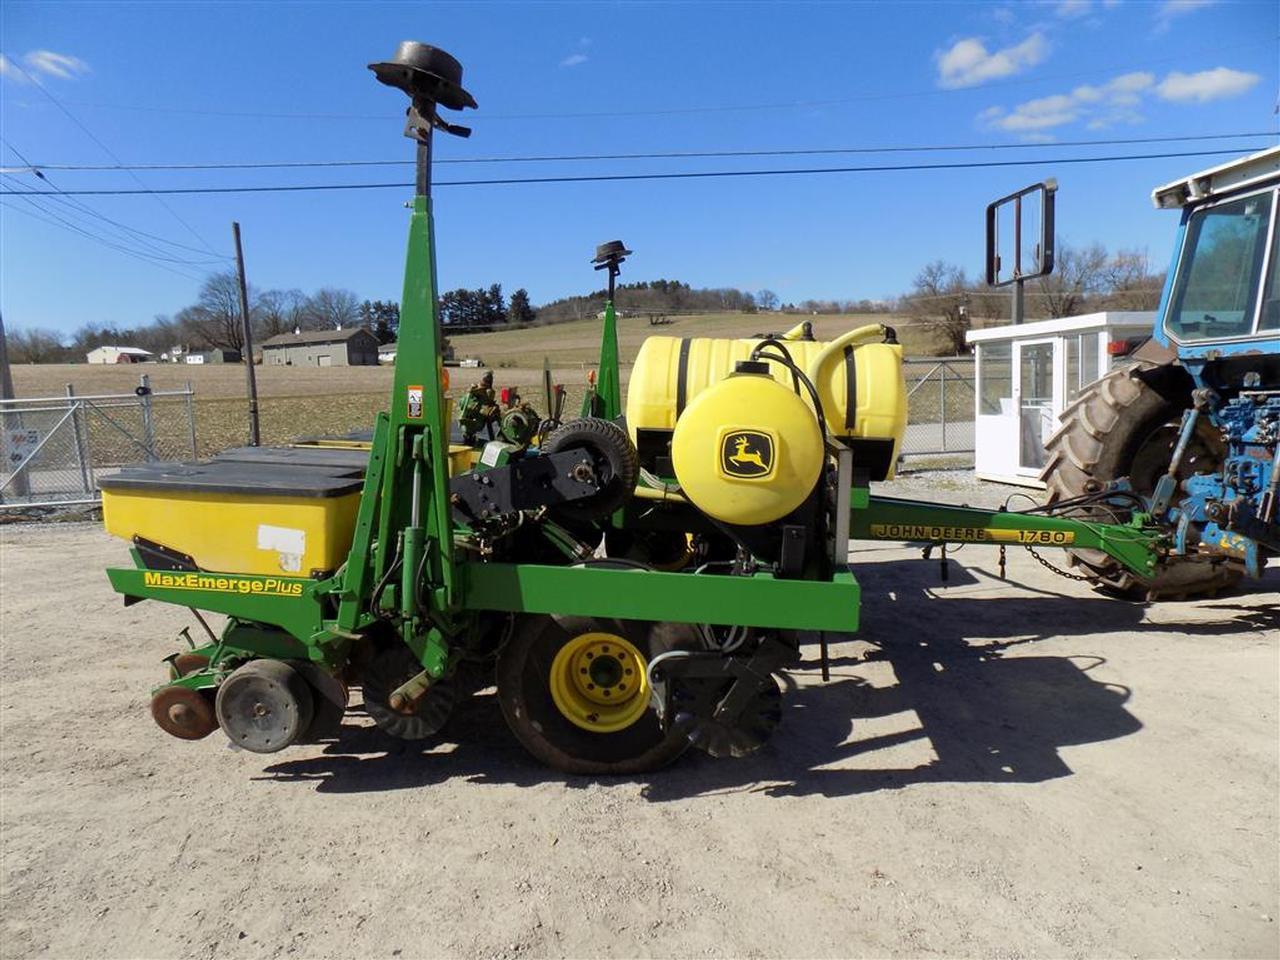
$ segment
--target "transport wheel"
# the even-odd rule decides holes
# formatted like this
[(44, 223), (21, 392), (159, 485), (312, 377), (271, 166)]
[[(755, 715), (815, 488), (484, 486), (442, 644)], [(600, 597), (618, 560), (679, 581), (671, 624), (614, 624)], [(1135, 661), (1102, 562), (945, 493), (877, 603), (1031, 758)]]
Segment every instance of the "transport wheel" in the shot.
[[(1061, 425), (1046, 444), (1048, 459), (1042, 474), (1050, 504), (1096, 490), (1100, 484), (1127, 476), (1136, 494), (1151, 497), (1158, 479), (1168, 470), (1184, 410), (1166, 400), (1144, 382), (1130, 376), (1130, 370), (1154, 368), (1153, 364), (1142, 362), (1112, 371), (1085, 389), (1063, 414)], [(1075, 562), (1099, 589), (1122, 596), (1178, 597), (1216, 592), (1235, 584), (1243, 574), (1240, 565), (1215, 558), (1183, 557), (1166, 564), (1154, 577), (1146, 578), (1133, 574), (1100, 551), (1072, 551)], [(1220, 470), (1224, 454), (1220, 439), (1209, 425), (1202, 422), (1179, 468), (1179, 479)], [(1091, 519), (1115, 522), (1117, 510), (1091, 510)], [(1121, 510), (1120, 520), (1129, 516)]]
[(199, 691), (175, 685), (168, 685), (156, 691), (151, 700), (151, 711), (153, 718), (162, 730), (177, 738), (188, 740), (202, 739), (218, 728), (218, 721), (208, 696)]
[(651, 658), (685, 641), (685, 633), (661, 630), (652, 623), (566, 616), (529, 616), (518, 619), (511, 638), (498, 654), (497, 687), (500, 706), (514, 735), (536, 759), (565, 773), (587, 775), (629, 775), (654, 770), (676, 759), (688, 746), (688, 738), (680, 732), (664, 730), (659, 719), (656, 699), (646, 676)]
[(314, 702), (310, 686), (292, 666), (279, 660), (257, 659), (240, 666), (219, 686), (216, 698), (216, 712), (219, 723), (233, 744), (256, 753), (272, 753), (283, 749), (296, 741), (310, 726), (314, 713)]
[(457, 698), (456, 686), (452, 677), (437, 681), (406, 713), (390, 707), (390, 696), (397, 688), (422, 672), (422, 665), (407, 646), (396, 639), (377, 652), (364, 668), (362, 686), (365, 710), (381, 729), (392, 736), (406, 740), (422, 740), (437, 734), (447, 722)]
[(556, 513), (571, 518), (583, 520), (602, 518), (614, 512), (633, 494), (639, 474), (638, 454), (625, 430), (612, 421), (595, 418), (579, 418), (565, 423), (550, 434), (541, 449), (548, 454), (573, 449), (584, 449), (590, 456), (602, 491), (588, 499), (564, 504), (556, 509)]

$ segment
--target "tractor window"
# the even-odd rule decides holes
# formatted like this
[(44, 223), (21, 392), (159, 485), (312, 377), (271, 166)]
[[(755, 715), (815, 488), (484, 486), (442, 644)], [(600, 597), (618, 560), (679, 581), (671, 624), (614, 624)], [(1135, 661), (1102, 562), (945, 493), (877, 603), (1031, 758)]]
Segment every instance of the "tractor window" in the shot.
[(1268, 193), (1249, 196), (1195, 212), (1188, 223), (1183, 257), (1179, 267), (1166, 324), (1171, 333), (1183, 340), (1220, 339), (1250, 334), (1253, 327), (1253, 310), (1264, 257), (1273, 196)]
[(1009, 343), (983, 343), (979, 349), (980, 412), (985, 415), (997, 415), (1010, 412), (1012, 408), (1012, 349)]
[(1273, 232), (1268, 275), (1262, 303), (1259, 327), (1259, 331), (1280, 331), (1280, 225)]

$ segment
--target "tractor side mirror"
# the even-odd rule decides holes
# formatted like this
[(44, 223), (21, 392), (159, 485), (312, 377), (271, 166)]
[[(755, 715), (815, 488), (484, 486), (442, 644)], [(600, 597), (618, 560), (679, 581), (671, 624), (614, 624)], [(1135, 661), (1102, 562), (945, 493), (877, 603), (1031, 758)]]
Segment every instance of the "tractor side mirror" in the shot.
[(1018, 191), (989, 204), (986, 209), (986, 281), (989, 286), (999, 287), (1052, 273), (1054, 266), (1054, 209), (1057, 186), (1056, 180), (1048, 179)]

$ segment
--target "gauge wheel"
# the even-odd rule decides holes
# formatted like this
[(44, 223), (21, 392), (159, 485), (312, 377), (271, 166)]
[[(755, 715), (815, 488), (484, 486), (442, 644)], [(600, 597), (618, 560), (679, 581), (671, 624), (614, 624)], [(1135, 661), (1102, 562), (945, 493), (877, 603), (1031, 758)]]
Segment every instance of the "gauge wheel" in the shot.
[(655, 770), (675, 760), (688, 746), (688, 738), (681, 731), (664, 729), (658, 714), (658, 699), (648, 681), (648, 663), (659, 654), (692, 643), (692, 629), (675, 631), (647, 622), (568, 616), (527, 616), (519, 619), (497, 662), (497, 690), (502, 711), (514, 735), (536, 759), (564, 773), (592, 776), (636, 774)]
[(255, 659), (240, 666), (219, 685), (215, 700), (217, 721), (233, 744), (256, 753), (275, 753), (297, 741), (309, 727), (314, 715), (314, 701), (311, 688), (302, 675), (286, 662), (270, 659)]
[[(1112, 371), (1085, 389), (1063, 414), (1061, 425), (1047, 443), (1048, 460), (1042, 475), (1050, 504), (1094, 491), (1107, 482), (1127, 477), (1134, 492), (1149, 500), (1160, 477), (1167, 471), (1178, 436), (1184, 408), (1167, 400), (1130, 372), (1155, 366), (1143, 362)], [(1129, 597), (1174, 598), (1215, 593), (1236, 583), (1244, 572), (1239, 564), (1215, 557), (1173, 557), (1152, 577), (1140, 577), (1100, 551), (1071, 551), (1074, 562), (1095, 585), (1106, 592)], [(1225, 453), (1220, 439), (1207, 423), (1201, 422), (1177, 471), (1179, 481), (1200, 473), (1220, 471)], [(1128, 512), (1109, 508), (1091, 510), (1089, 518), (1100, 521), (1128, 520)]]

